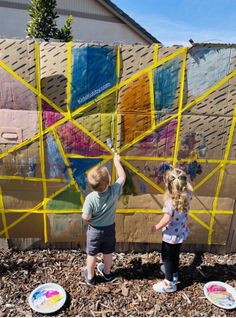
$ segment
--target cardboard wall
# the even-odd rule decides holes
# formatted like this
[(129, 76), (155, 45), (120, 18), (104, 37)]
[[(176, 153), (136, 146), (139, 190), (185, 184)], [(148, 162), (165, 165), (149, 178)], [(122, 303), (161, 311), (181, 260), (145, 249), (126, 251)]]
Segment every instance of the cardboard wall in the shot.
[(73, 241), (84, 244), (86, 230), (81, 220), (81, 210), (84, 198), (90, 190), (86, 182), (86, 174), (89, 169), (102, 162), (106, 165), (115, 180), (111, 152), (106, 143), (107, 138), (112, 138), (115, 148), (120, 152), (127, 175), (127, 180), (118, 205), (116, 224), (118, 242), (156, 243), (161, 242), (161, 233), (151, 235), (150, 228), (161, 218), (163, 199), (163, 163), (175, 164), (187, 172), (196, 185), (189, 218), (190, 235), (186, 243), (226, 245), (232, 221), (235, 198), (234, 186), (236, 179), (235, 167), (236, 146), (235, 123), (236, 47), (232, 45), (195, 44), (192, 48), (134, 45), (100, 45), (85, 43), (44, 43), (2, 39), (0, 45), (0, 236), (8, 238), (39, 237), (50, 242), (64, 242)]

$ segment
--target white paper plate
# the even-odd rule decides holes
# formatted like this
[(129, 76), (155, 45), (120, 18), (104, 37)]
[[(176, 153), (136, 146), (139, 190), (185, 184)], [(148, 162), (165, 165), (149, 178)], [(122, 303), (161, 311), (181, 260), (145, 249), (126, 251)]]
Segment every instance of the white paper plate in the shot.
[(42, 284), (32, 291), (29, 297), (29, 304), (32, 309), (37, 312), (44, 313), (50, 313), (54, 312), (58, 310), (65, 304), (66, 298), (66, 293), (64, 289), (59, 285), (54, 283), (48, 283), (46, 284)]
[(207, 299), (215, 305), (224, 309), (232, 309), (236, 308), (236, 289), (229, 285), (225, 283), (218, 281), (211, 281), (204, 285), (204, 293)]

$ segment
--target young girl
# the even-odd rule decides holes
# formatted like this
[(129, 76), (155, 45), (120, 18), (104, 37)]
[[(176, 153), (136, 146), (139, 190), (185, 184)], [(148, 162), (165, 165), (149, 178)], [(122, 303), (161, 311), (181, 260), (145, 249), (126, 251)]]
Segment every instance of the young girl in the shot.
[(158, 224), (154, 225), (152, 228), (153, 233), (161, 229), (162, 229), (162, 259), (164, 264), (161, 268), (165, 275), (165, 279), (159, 283), (155, 284), (152, 288), (157, 292), (175, 292), (177, 289), (178, 271), (180, 247), (189, 234), (189, 230), (187, 226), (187, 221), (190, 205), (190, 201), (193, 188), (187, 180), (187, 176), (185, 172), (179, 169), (171, 167), (166, 173), (164, 180), (166, 188), (166, 192), (164, 196), (164, 205), (163, 209), (164, 215)]

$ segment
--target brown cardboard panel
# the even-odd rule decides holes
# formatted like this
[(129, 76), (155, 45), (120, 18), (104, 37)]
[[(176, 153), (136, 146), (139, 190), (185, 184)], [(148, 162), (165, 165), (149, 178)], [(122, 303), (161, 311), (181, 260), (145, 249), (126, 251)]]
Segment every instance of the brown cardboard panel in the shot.
[(235, 198), (229, 198), (223, 197), (219, 197), (218, 200), (216, 210), (219, 211), (223, 210), (224, 212), (224, 210), (233, 211), (234, 209), (235, 202)]
[(124, 221), (126, 214), (122, 213), (116, 213), (116, 217), (115, 221), (116, 225), (116, 241), (119, 242), (124, 242)]
[(63, 182), (48, 182), (46, 183), (47, 191), (47, 197), (48, 197), (52, 195), (59, 190), (63, 188), (66, 184), (66, 182), (62, 183)]
[(0, 83), (1, 87), (0, 104), (0, 109), (22, 110), (37, 111), (37, 96), (28, 88), (20, 81), (15, 78), (11, 75), (7, 71), (0, 67)]
[(224, 178), (223, 179), (219, 196), (222, 197), (228, 197), (234, 199), (235, 199), (236, 195), (235, 194), (235, 189), (236, 171), (236, 165), (230, 165), (230, 164), (225, 166)]
[[(207, 116), (183, 115), (181, 120), (181, 124), (179, 144), (179, 150), (178, 155), (179, 159), (182, 158), (191, 158), (191, 153), (196, 152), (200, 158), (223, 159), (226, 146), (231, 125), (232, 119), (227, 117)], [(204, 153), (201, 149), (205, 148)]]
[[(217, 171), (208, 181), (203, 184), (197, 189), (194, 192), (195, 195), (198, 196), (206, 196), (206, 195), (210, 197), (214, 197), (215, 196), (218, 182), (220, 173), (220, 171)], [(197, 184), (194, 180), (194, 184), (197, 185)]]
[(212, 244), (226, 244), (230, 227), (232, 218), (232, 215), (228, 215), (218, 214), (216, 216), (215, 214), (214, 225), (214, 230), (212, 236)]
[(32, 85), (32, 86), (36, 86), (35, 74), (36, 70), (35, 63), (35, 40), (27, 40), (5, 39), (1, 39), (0, 48), (0, 59), (9, 67), (26, 81)]
[(66, 111), (66, 98), (67, 76), (67, 44), (55, 42), (56, 43), (48, 42), (44, 42), (40, 44), (40, 56), (41, 78), (41, 90), (44, 95), (52, 101), (59, 107), (65, 111)]
[(180, 96), (181, 78), (181, 72), (183, 61), (184, 56), (185, 55), (181, 54), (160, 65), (153, 70), (153, 80), (154, 100), (154, 104), (156, 115), (156, 123), (160, 124), (164, 120), (170, 117), (170, 115), (177, 114)]
[(121, 64), (120, 81), (123, 81), (129, 78), (133, 75), (139, 71), (144, 69), (153, 64), (154, 46), (152, 45), (148, 46), (147, 44), (146, 46), (140, 45), (123, 45), (121, 48), (120, 52), (121, 60)]
[(234, 126), (233, 136), (232, 138), (231, 145), (228, 157), (229, 160), (236, 160), (236, 130)]
[[(4, 228), (2, 220), (2, 212), (0, 212), (0, 233)], [(0, 237), (3, 238), (5, 238), (5, 234), (2, 234)]]
[(62, 214), (49, 214), (48, 213), (47, 218), (49, 241), (57, 241), (61, 242), (70, 241), (74, 241), (82, 243), (85, 241), (86, 237), (86, 227), (83, 222), (80, 214), (75, 213), (71, 214), (64, 214), (60, 213)]
[(10, 153), (0, 161), (0, 175), (5, 176), (21, 176), (19, 177), (41, 178), (41, 168), (40, 155), (39, 153), (40, 149), (39, 145), (39, 141), (35, 141), (28, 145), (23, 147), (16, 151)]
[[(208, 230), (205, 228), (191, 217), (189, 215), (188, 220), (188, 225), (190, 232), (189, 236), (185, 242), (190, 244), (194, 243), (201, 244), (207, 244), (208, 242)], [(207, 225), (209, 226), (210, 222), (210, 215), (206, 214), (199, 214), (195, 213), (196, 217), (197, 217)]]
[[(207, 48), (198, 46), (192, 48), (188, 51), (187, 68), (187, 76), (188, 98), (188, 103), (208, 91), (212, 87), (223, 79), (233, 70), (233, 66), (235, 57), (235, 48), (217, 47), (209, 47)], [(221, 95), (224, 96), (224, 93)]]
[(115, 117), (116, 103), (116, 93), (113, 93), (108, 96), (97, 102), (92, 105), (87, 109), (78, 114), (76, 121), (84, 127), (91, 133), (100, 140), (105, 143), (108, 138), (114, 138)]
[[(144, 242), (153, 243), (160, 243), (161, 241), (161, 231), (159, 231), (153, 234), (151, 231), (151, 227), (159, 222), (162, 216), (161, 214), (149, 214), (139, 213), (135, 213), (133, 214), (125, 215), (124, 220), (124, 241), (122, 242), (141, 242), (146, 243)], [(142, 224), (145, 226), (140, 226), (140, 224)]]
[(158, 55), (158, 60), (160, 60), (167, 57), (168, 56), (174, 53), (182, 47), (183, 46), (178, 45), (170, 46), (172, 47), (168, 47), (160, 45), (159, 44)]
[(152, 132), (130, 147), (122, 152), (122, 155), (130, 156), (165, 157), (173, 157), (175, 140), (176, 136), (177, 121), (178, 120), (174, 119), (169, 122), (161, 127), (157, 129), (152, 131)]
[(151, 160), (150, 161), (142, 160), (127, 160), (129, 163), (144, 175), (150, 180), (160, 187), (164, 190), (165, 188), (163, 181), (163, 174), (161, 168), (164, 162)]
[[(235, 103), (235, 97), (234, 97), (236, 85), (235, 78), (232, 78), (219, 88), (210, 94), (201, 101), (189, 109), (185, 114), (191, 115), (189, 114), (196, 115), (212, 115), (228, 117), (232, 117), (234, 109)], [(185, 105), (190, 102), (190, 100), (185, 101)]]
[[(44, 236), (43, 218), (43, 214), (29, 213), (29, 215), (9, 230), (9, 236), (13, 238), (14, 236), (14, 238), (33, 237), (31, 238), (38, 237), (43, 238)], [(7, 213), (6, 216), (8, 226), (10, 226), (13, 222), (17, 221), (20, 217), (24, 215), (26, 213)]]
[(118, 209), (125, 209), (123, 208), (132, 209), (155, 209), (159, 210), (162, 209), (163, 205), (163, 196), (159, 194), (153, 194), (149, 193), (147, 194), (133, 195), (129, 195), (123, 194), (120, 198), (118, 204)]
[(0, 186), (2, 187), (3, 199), (5, 209), (32, 209), (43, 200), (43, 192), (42, 183), (38, 182), (18, 180), (0, 180)]

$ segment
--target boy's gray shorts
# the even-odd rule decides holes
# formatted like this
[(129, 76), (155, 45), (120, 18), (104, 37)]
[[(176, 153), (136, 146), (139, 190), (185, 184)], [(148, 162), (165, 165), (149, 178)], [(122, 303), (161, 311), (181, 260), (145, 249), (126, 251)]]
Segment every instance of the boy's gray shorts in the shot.
[(108, 226), (100, 227), (96, 227), (89, 225), (88, 224), (87, 237), (87, 254), (91, 256), (94, 256), (99, 253), (108, 254), (113, 253), (115, 250), (116, 239), (115, 238), (115, 223), (113, 224)]

